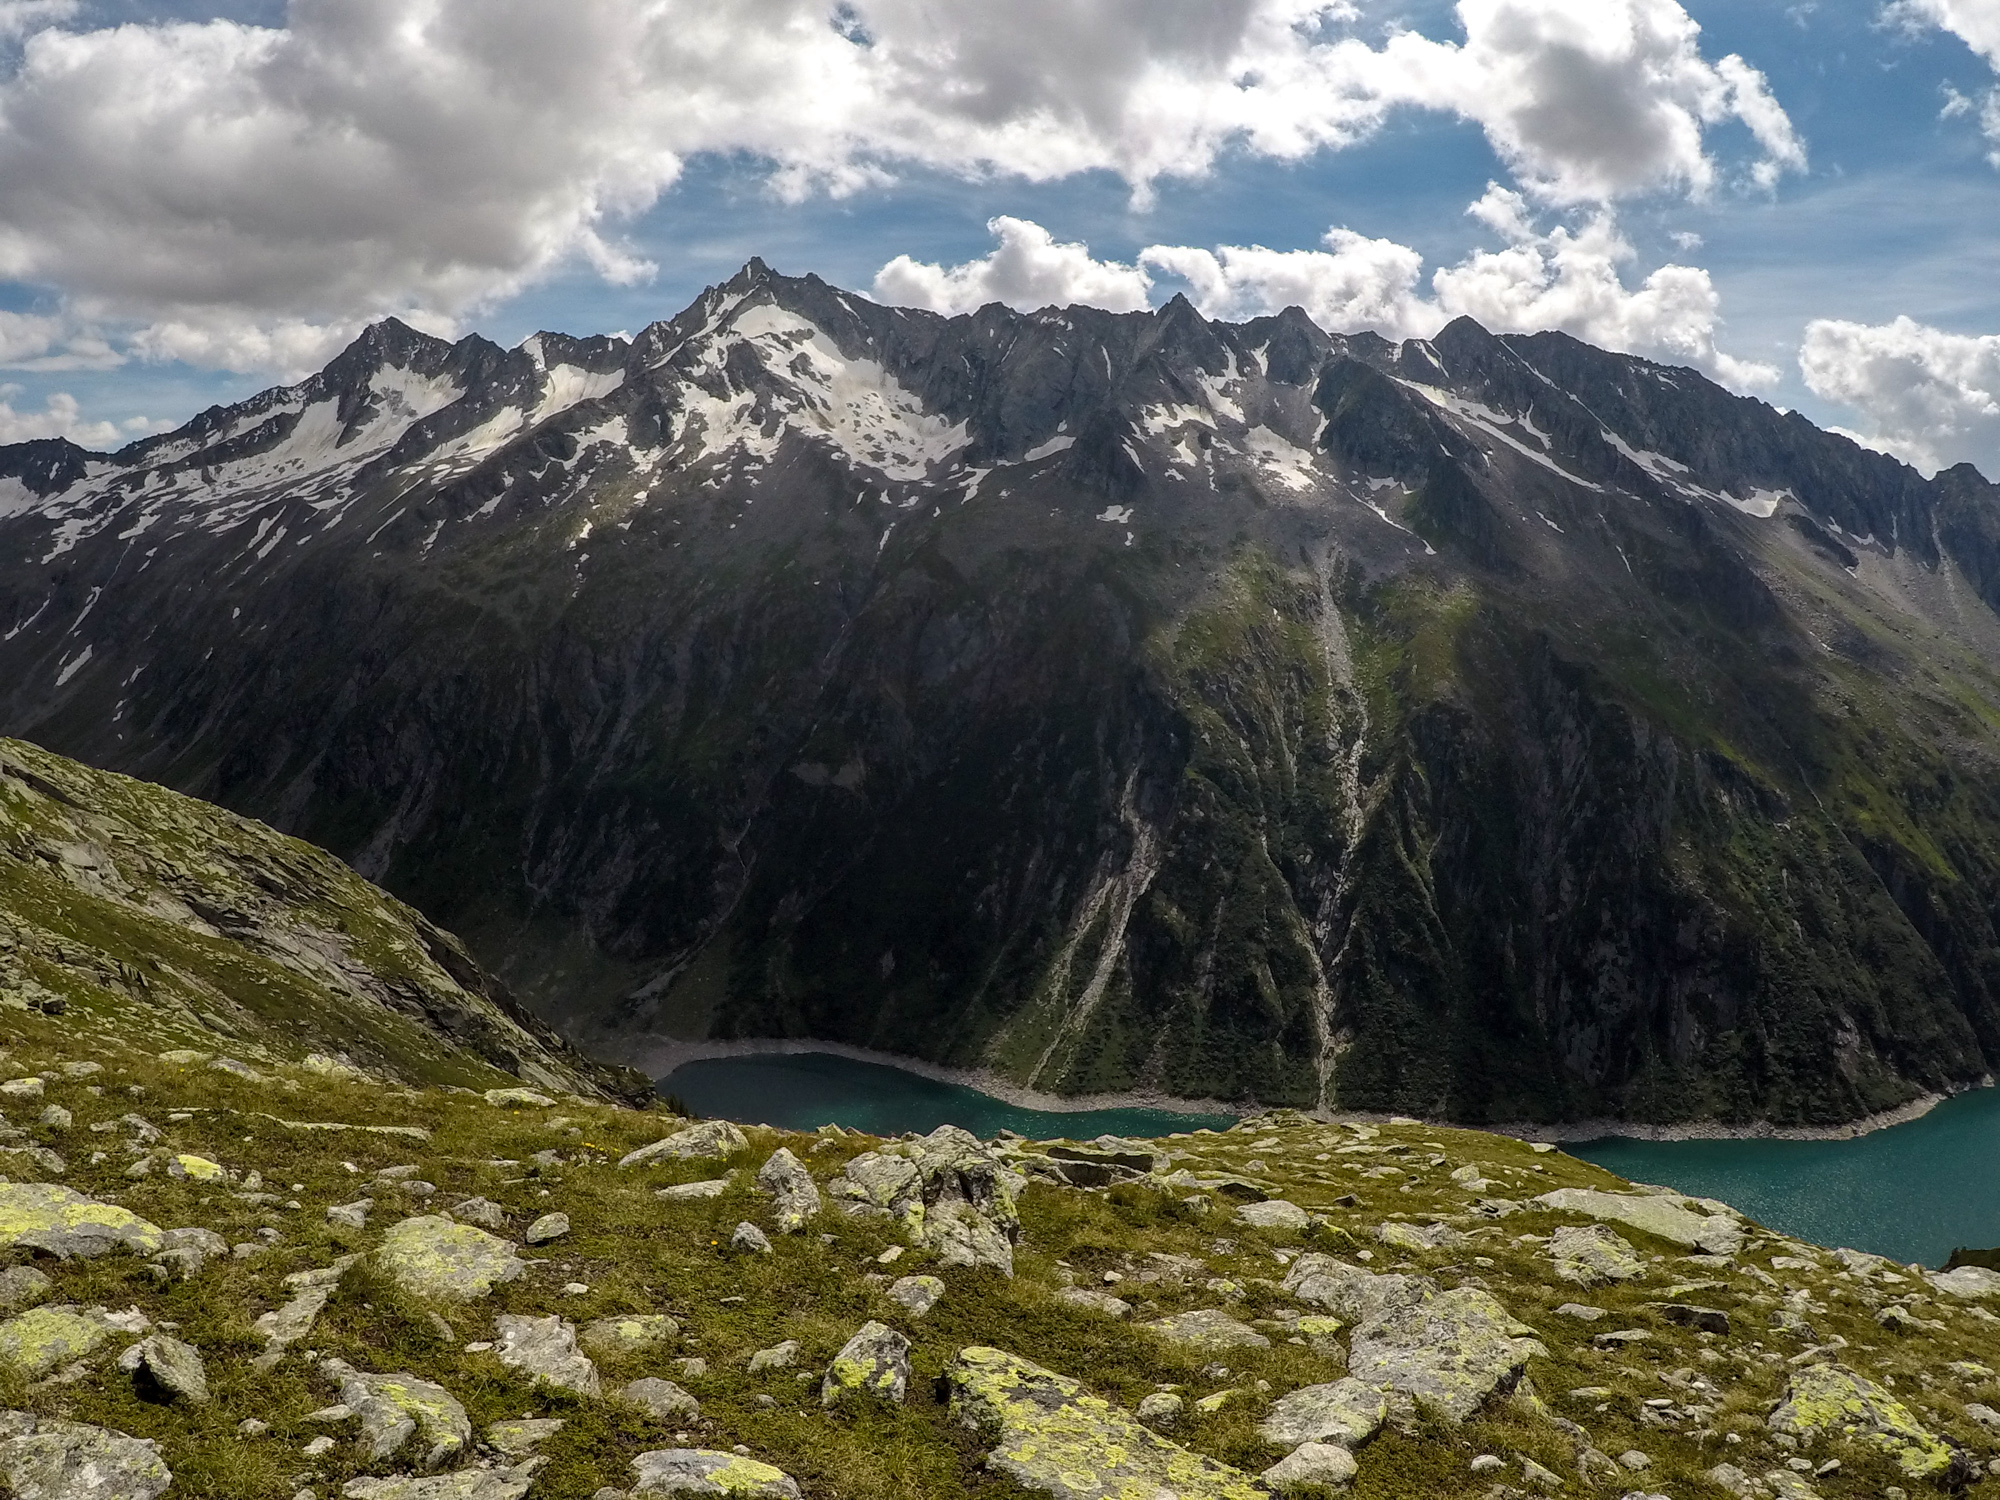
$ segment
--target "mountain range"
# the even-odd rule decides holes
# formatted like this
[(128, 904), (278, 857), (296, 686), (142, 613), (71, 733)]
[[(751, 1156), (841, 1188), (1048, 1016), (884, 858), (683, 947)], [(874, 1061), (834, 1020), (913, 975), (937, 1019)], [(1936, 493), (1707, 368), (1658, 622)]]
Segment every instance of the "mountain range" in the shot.
[(2000, 1053), (2000, 495), (1969, 466), (1932, 477), (1683, 370), (1547, 334), (1498, 337), (1462, 319), (1428, 342), (1328, 335), (1297, 310), (1233, 325), (1178, 299), (1151, 313), (897, 310), (754, 262), (678, 316), (625, 339), (538, 335), (514, 349), (376, 324), (320, 373), (106, 455), (56, 440), (0, 447), (0, 732), (217, 802), (323, 846), (463, 938), (542, 1017), (603, 1058), (642, 1060), (660, 1037), (816, 1037), (993, 1073), (1053, 1093), (1129, 1090), (1491, 1121), (1598, 1118), (1831, 1124), (1977, 1082)]

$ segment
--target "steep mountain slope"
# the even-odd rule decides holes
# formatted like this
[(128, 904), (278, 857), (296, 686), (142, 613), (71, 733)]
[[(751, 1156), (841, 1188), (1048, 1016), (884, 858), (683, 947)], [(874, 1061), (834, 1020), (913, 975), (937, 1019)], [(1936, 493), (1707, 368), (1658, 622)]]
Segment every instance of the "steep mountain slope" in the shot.
[(1982, 1077), (2000, 1051), (2000, 615), (2000, 503), (1970, 469), (1933, 480), (1699, 377), (1549, 336), (1498, 339), (1462, 320), (1429, 344), (1327, 336), (1296, 311), (1231, 327), (1175, 302), (1153, 314), (988, 309), (960, 319), (890, 309), (759, 265), (632, 341), (438, 342), (385, 323), (316, 377), (106, 458), (45, 444), (0, 453), (0, 727), (218, 800), (321, 843), (459, 932), (547, 1016), (597, 1050), (639, 1060), (653, 1035), (805, 1034), (994, 1069), (1049, 1090), (1126, 1088), (1454, 1116), (1845, 1119)]
[(326, 1072), (354, 1071), (489, 1088), (517, 1079), (594, 1098), (644, 1096), (647, 1082), (586, 1061), (525, 1011), (447, 933), (367, 884), (332, 857), (261, 825), (153, 786), (86, 768), (19, 742), (0, 742), (0, 1007), (63, 1016), (66, 1029), (104, 1034), (157, 1051), (227, 1051), (259, 1063), (318, 1055)]

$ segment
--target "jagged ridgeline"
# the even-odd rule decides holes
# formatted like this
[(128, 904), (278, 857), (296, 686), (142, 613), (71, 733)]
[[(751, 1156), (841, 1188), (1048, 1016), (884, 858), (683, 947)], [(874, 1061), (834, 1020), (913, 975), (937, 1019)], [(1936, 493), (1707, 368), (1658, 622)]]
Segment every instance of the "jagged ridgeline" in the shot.
[(588, 1061), (512, 999), (450, 936), (325, 853), (262, 825), (154, 786), (87, 768), (19, 742), (0, 740), (0, 1009), (63, 1017), (65, 1029), (169, 1054), (225, 1051), (260, 1062), (309, 1058), (328, 1073), (357, 1070), (414, 1081), (494, 1087), (516, 1079), (592, 1098), (646, 1096), (646, 1079)]
[(1497, 338), (1462, 320), (1429, 343), (1329, 337), (1298, 312), (1227, 326), (1177, 300), (1155, 313), (901, 312), (758, 265), (633, 339), (436, 342), (393, 322), (374, 327), (319, 375), (104, 457), (52, 442), (0, 449), (0, 727), (217, 801), (323, 845), (456, 932), (542, 1014), (604, 1054), (644, 1062), (657, 1035), (809, 1035), (995, 1071), (1046, 1090), (1128, 1090), (1491, 1119), (1595, 1117), (1845, 1120), (1983, 1077), (1999, 1054), (2000, 520), (1993, 488), (1969, 468), (1932, 479), (1688, 372), (1548, 336)]

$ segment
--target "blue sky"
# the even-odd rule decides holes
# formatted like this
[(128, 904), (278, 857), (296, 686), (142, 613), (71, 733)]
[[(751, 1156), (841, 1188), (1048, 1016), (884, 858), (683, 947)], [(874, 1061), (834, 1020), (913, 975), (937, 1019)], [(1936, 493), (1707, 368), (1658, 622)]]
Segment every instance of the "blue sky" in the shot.
[[(331, 55), (385, 68), (379, 0), (157, 5), (138, 0), (15, 0), (13, 77), (0, 88), (0, 221), (65, 226), (0, 252), (0, 306), (17, 316), (0, 438), (68, 431), (87, 441), (175, 421), (313, 366), (365, 319), (393, 309), (511, 344), (540, 328), (617, 332), (672, 314), (752, 255), (865, 292), (897, 255), (938, 270), (892, 286), (946, 308), (993, 290), (1029, 301), (1045, 285), (1141, 286), (1154, 304), (1191, 284), (1141, 253), (1158, 246), (1318, 253), (1285, 273), (1335, 279), (1315, 315), (1417, 334), (1454, 309), (1547, 324), (1709, 372), (1933, 467), (1968, 457), (2000, 473), (2000, 175), (1981, 114), (1997, 80), (1980, 46), (2000, 42), (2000, 0), (1791, 4), (1768, 0), (1600, 0), (1656, 29), (1686, 12), (1701, 32), (1677, 53), (1685, 99), (1733, 55), (1755, 71), (1802, 153), (1802, 166), (1728, 107), (1699, 122), (1698, 152), (1715, 181), (1691, 190), (1682, 154), (1660, 170), (1619, 164), (1582, 189), (1564, 156), (1601, 127), (1586, 115), (1523, 147), (1541, 104), (1578, 111), (1574, 97), (1528, 101), (1500, 120), (1423, 80), (1381, 84), (1367, 70), (1398, 31), (1428, 41), (1447, 62), (1475, 51), (1476, 6), (1561, 22), (1582, 0), (1499, 0), (1328, 8), (1317, 33), (1373, 49), (1336, 84), (1388, 101), (1338, 143), (1296, 155), (1260, 144), (1256, 132), (1293, 105), (1268, 105), (1248, 134), (1221, 135), (1134, 191), (1147, 125), (1123, 118), (1066, 166), (1064, 140), (1028, 126), (1036, 90), (1095, 89), (1095, 74), (1066, 82), (1060, 50), (1121, 46), (1116, 28), (1064, 37), (1064, 12), (1139, 14), (1134, 43), (1188, 63), (1169, 0), (1129, 13), (1132, 0), (1008, 0), (1051, 44), (995, 63), (981, 34), (944, 38), (946, 83), (992, 90), (991, 120), (943, 116), (935, 131), (898, 99), (847, 110), (859, 146), (823, 150), (821, 105), (775, 55), (746, 76), (771, 91), (758, 118), (684, 126), (706, 97), (673, 48), (738, 50), (782, 23), (812, 24), (808, 0), (739, 0), (660, 38), (626, 36), (637, 0), (568, 0), (498, 44), (476, 34), (499, 9), (533, 12), (541, 0), (405, 0), (442, 35), (419, 44), (508, 72), (506, 45), (548, 51), (531, 24), (601, 21), (606, 46), (663, 48), (624, 88), (644, 107), (567, 139), (572, 114), (511, 117), (491, 86), (408, 113), (390, 91), (330, 85), (299, 107), (310, 128), (356, 130), (425, 159), (423, 170), (384, 173), (380, 223), (348, 253), (313, 212), (380, 166), (259, 148), (270, 101), (252, 100), (226, 166), (241, 189), (216, 186), (199, 154), (224, 149), (196, 133), (142, 177), (104, 153), (118, 130), (173, 134), (172, 69), (189, 68), (190, 112), (218, 108), (202, 91), (231, 67), (295, 104)], [(1624, 249), (1614, 284), (1513, 286), (1477, 304), (1439, 293), (1431, 274), (1513, 246), (1553, 266), (1590, 226)], [(984, 264), (1003, 214), (1083, 247), (1024, 290)], [(1423, 257), (1414, 282), (1350, 295), (1357, 259), (1336, 263), (1322, 237), (1334, 227)], [(1254, 310), (1293, 283), (1225, 255), (1203, 305), (1225, 316)], [(916, 44), (913, 0), (844, 9), (880, 55)], [(1668, 263), (1705, 274), (1710, 295), (1663, 314), (1637, 294)], [(316, 38), (277, 86), (256, 34), (236, 30), (218, 53), (219, 21)], [(1495, 183), (1517, 196), (1517, 231), (1466, 212)], [(461, 156), (480, 201), (460, 215), (434, 211)], [(596, 185), (587, 209), (560, 194), (567, 150)], [(509, 237), (510, 190), (540, 234), (467, 268)], [(583, 49), (560, 91), (614, 64)], [(1304, 11), (1298, 0), (1229, 0), (1215, 9)], [(121, 67), (154, 94), (141, 109), (118, 95)], [(412, 55), (412, 78), (446, 70)], [(1114, 268), (1076, 282), (1081, 263)], [(1100, 116), (1130, 102), (1106, 92)], [(1369, 275), (1394, 260), (1377, 246)], [(275, 211), (296, 183), (300, 205)]]

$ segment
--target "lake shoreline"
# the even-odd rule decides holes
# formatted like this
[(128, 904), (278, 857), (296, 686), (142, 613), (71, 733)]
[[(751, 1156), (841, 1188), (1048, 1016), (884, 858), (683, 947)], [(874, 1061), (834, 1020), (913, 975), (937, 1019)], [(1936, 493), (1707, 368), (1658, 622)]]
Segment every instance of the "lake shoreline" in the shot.
[[(1213, 1099), (1191, 1099), (1149, 1091), (1060, 1096), (1023, 1087), (987, 1069), (956, 1068), (849, 1044), (797, 1038), (687, 1039), (654, 1035), (618, 1038), (619, 1060), (662, 1083), (682, 1064), (702, 1060), (820, 1053), (897, 1069), (929, 1080), (970, 1088), (1015, 1107), (1053, 1114), (1078, 1114), (1123, 1108), (1248, 1118), (1267, 1111)], [(1765, 1120), (1737, 1126), (1706, 1120), (1659, 1125), (1609, 1118), (1570, 1122), (1511, 1122), (1474, 1125), (1445, 1120), (1424, 1120), (1441, 1128), (1478, 1129), (1527, 1141), (1563, 1144), (1615, 1138), (1659, 1142), (1702, 1140), (1849, 1140), (1919, 1119), (1950, 1098), (1995, 1084), (1989, 1074), (1978, 1082), (1945, 1092), (1926, 1093), (1899, 1107), (1834, 1126), (1779, 1126)], [(1332, 1123), (1386, 1123), (1407, 1118), (1386, 1113), (1314, 1110), (1303, 1112)]]

